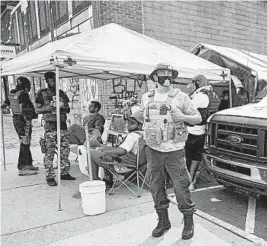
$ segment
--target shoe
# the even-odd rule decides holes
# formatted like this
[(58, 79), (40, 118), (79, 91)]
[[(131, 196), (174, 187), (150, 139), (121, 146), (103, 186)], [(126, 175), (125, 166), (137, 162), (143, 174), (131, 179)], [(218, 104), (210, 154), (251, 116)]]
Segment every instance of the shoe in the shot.
[(158, 218), (158, 224), (154, 230), (152, 232), (152, 236), (155, 237), (159, 237), (163, 235), (165, 231), (169, 230), (171, 228), (171, 224), (168, 215), (168, 210), (166, 209), (159, 209), (161, 210), (157, 210)]
[(195, 184), (194, 183), (190, 183), (190, 184), (188, 188), (188, 189), (190, 192), (195, 191)]
[(39, 167), (36, 167), (32, 165), (30, 165), (26, 167), (30, 170), (37, 170), (35, 171), (39, 170)]
[(47, 179), (46, 180), (48, 185), (51, 186), (57, 186), (57, 183), (54, 178), (49, 178)]
[(76, 180), (76, 178), (71, 176), (70, 174), (63, 174), (65, 175), (61, 175), (61, 179), (64, 180)]
[(194, 235), (194, 229), (193, 214), (191, 215), (184, 215), (184, 227), (182, 233), (182, 239), (186, 240), (191, 239)]
[(35, 170), (31, 170), (27, 168), (29, 167), (24, 167), (20, 170), (19, 171), (18, 175), (20, 176), (24, 176), (35, 175), (37, 174), (37, 171)]

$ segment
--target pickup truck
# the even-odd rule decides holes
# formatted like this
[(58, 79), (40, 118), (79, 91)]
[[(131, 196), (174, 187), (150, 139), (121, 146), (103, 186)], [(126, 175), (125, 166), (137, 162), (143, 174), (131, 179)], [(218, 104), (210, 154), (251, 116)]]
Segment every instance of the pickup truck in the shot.
[(229, 188), (233, 188), (237, 191), (249, 195), (259, 196), (262, 195), (267, 196), (267, 85), (258, 94), (252, 102), (246, 105), (234, 108), (227, 109), (213, 114), (208, 120), (206, 128), (206, 136), (205, 149), (203, 155), (204, 164), (208, 170), (216, 178), (217, 182)]

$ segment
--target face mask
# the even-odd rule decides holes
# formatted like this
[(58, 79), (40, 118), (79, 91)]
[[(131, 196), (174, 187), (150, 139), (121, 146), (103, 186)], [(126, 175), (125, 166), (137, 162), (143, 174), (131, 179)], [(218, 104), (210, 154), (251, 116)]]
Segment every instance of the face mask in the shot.
[(172, 78), (168, 76), (158, 76), (158, 83), (163, 86), (166, 81), (169, 81), (171, 84), (171, 80)]

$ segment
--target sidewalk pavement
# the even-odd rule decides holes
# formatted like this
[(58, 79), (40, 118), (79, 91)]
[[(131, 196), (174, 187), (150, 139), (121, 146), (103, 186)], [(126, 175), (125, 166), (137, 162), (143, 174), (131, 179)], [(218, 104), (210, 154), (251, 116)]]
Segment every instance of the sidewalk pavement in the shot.
[[(123, 245), (142, 245), (146, 246), (163, 245), (194, 245), (198, 246), (205, 245), (212, 245), (216, 246), (223, 245), (236, 245), (245, 246), (254, 245), (253, 243), (242, 238), (233, 233), (206, 220), (198, 216), (195, 216), (195, 235), (193, 239), (185, 241), (181, 239), (182, 223), (182, 215), (174, 204), (170, 204), (170, 217), (172, 224), (172, 228), (162, 238), (151, 238), (151, 232), (157, 223), (156, 214), (153, 207), (153, 202), (149, 191), (144, 190), (141, 197), (137, 198), (130, 192), (126, 189), (122, 188), (112, 196), (106, 192), (106, 199), (107, 209), (106, 213), (96, 216), (86, 216), (83, 214), (80, 195), (78, 191), (79, 184), (87, 180), (87, 177), (81, 174), (79, 170), (78, 164), (75, 160), (75, 155), (71, 154), (70, 158), (72, 166), (70, 173), (77, 178), (75, 181), (61, 181), (61, 197), (62, 211), (58, 211), (58, 187), (50, 187), (46, 184), (44, 170), (42, 163), (43, 156), (38, 146), (32, 147), (33, 158), (35, 162), (40, 168), (38, 175), (28, 176), (18, 176), (16, 164), (18, 152), (17, 148), (7, 148), (7, 171), (3, 171), (3, 164), (1, 168), (1, 203), (2, 207), (1, 220), (1, 242), (3, 246), (16, 245), (38, 246), (41, 245), (88, 245), (92, 246)], [(13, 139), (10, 135), (9, 139)]]

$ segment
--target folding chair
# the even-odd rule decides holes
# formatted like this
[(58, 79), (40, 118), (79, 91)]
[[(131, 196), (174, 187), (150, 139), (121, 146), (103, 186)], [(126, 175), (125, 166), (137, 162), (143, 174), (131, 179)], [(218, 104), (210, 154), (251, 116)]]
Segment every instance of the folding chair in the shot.
[[(119, 162), (115, 160), (111, 162), (103, 161), (102, 163), (106, 165), (108, 170), (113, 176), (115, 180), (109, 194), (112, 195), (121, 187), (124, 186), (129, 189), (132, 193), (138, 197), (140, 197), (143, 189), (144, 185), (147, 185), (148, 188), (150, 188), (149, 184), (146, 182), (147, 174), (147, 169), (146, 156), (144, 156), (144, 152), (142, 148), (144, 148), (144, 144), (139, 142), (144, 141), (141, 136), (139, 139), (137, 155), (136, 160), (136, 165), (132, 165), (120, 162), (119, 164)], [(116, 172), (115, 167), (114, 169), (115, 164), (117, 166), (123, 166), (128, 168), (131, 169), (129, 172), (121, 174)], [(137, 184), (137, 192), (136, 192), (128, 186), (129, 182), (134, 183), (132, 182), (136, 180)], [(117, 182), (119, 182), (119, 186), (115, 188), (115, 186)], [(141, 187), (140, 184), (140, 179), (141, 181)]]

